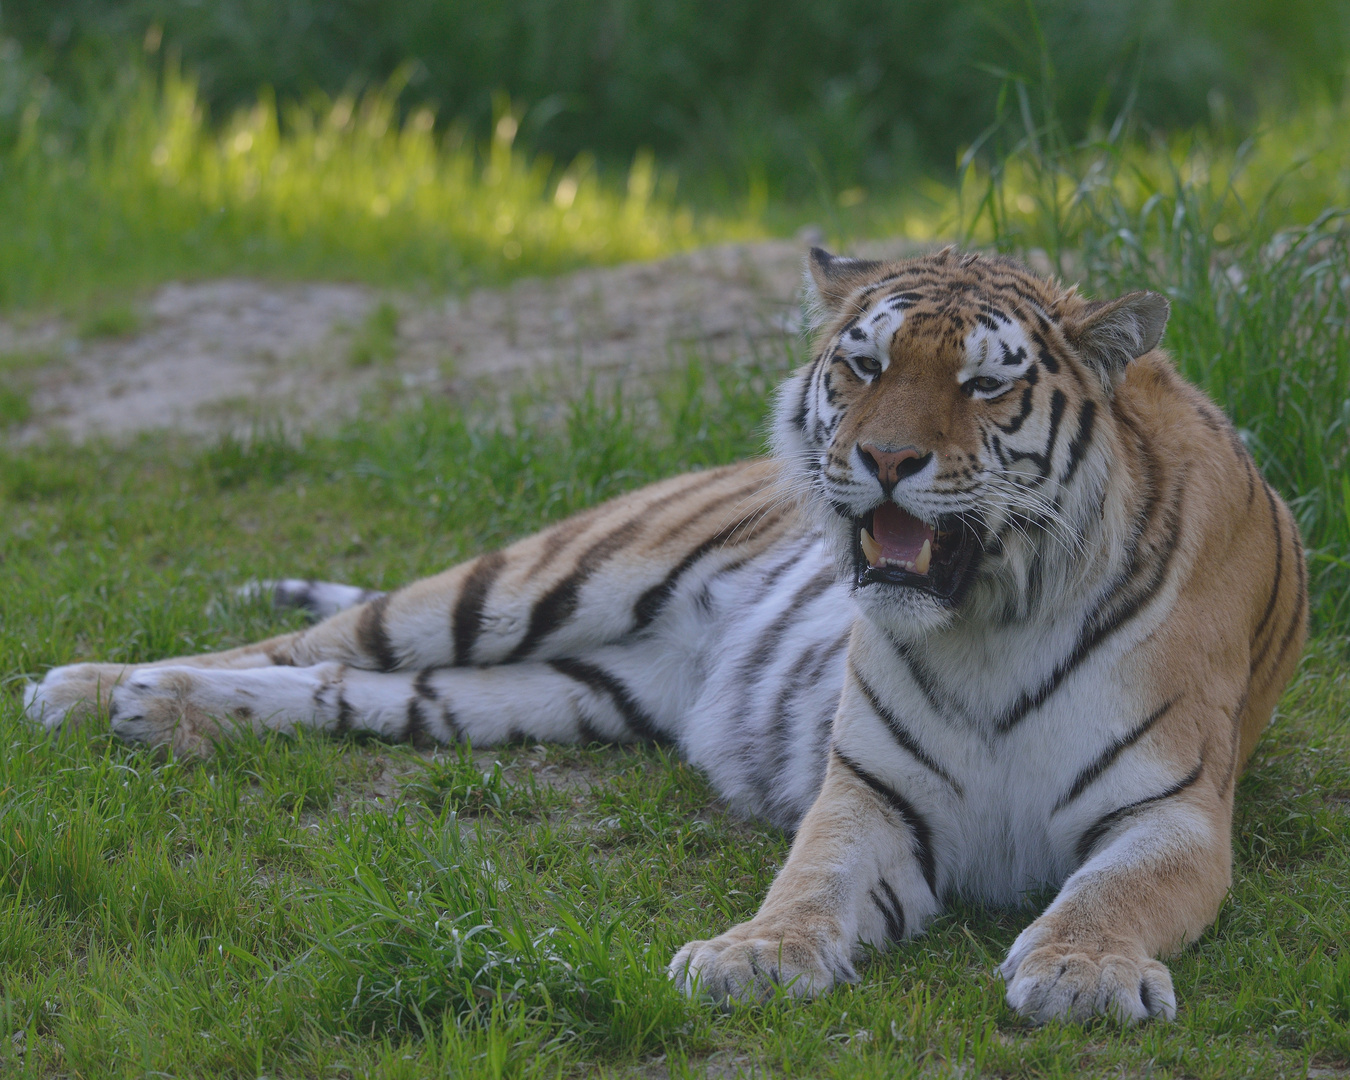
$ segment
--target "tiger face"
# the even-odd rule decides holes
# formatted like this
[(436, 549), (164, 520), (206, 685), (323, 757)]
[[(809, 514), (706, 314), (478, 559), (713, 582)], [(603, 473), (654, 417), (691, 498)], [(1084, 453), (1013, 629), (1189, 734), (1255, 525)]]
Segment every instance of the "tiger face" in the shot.
[(839, 568), (868, 614), (914, 633), (935, 629), (973, 607), (1026, 610), (1032, 580), (1071, 582), (1089, 530), (1110, 525), (1107, 495), (1115, 427), (1109, 418), (1111, 394), (1129, 360), (1155, 347), (1167, 319), (1167, 300), (1154, 293), (1136, 293), (1108, 303), (1093, 303), (1034, 276), (1009, 260), (944, 251), (898, 264), (837, 258), (815, 248), (811, 255), (809, 284), (821, 316), (813, 361), (786, 383), (778, 403), (775, 449), (830, 536)]

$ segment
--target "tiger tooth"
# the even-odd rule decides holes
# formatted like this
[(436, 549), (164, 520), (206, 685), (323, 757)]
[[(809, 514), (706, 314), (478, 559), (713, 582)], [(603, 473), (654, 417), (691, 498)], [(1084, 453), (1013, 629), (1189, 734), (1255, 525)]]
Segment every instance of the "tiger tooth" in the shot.
[(881, 558), (881, 550), (879, 545), (864, 527), (860, 532), (860, 543), (864, 554), (870, 566), (876, 566)]
[(931, 563), (931, 542), (926, 538), (915, 563), (916, 572), (920, 574), (927, 574)]

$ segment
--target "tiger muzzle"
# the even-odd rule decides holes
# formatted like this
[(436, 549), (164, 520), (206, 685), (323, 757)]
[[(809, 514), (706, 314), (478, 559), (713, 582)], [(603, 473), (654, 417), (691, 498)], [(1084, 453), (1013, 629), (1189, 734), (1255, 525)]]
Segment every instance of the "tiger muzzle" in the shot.
[(973, 574), (980, 546), (976, 530), (963, 518), (950, 514), (931, 524), (909, 513), (889, 500), (853, 520), (856, 529), (854, 542), (855, 588), (877, 586), (909, 589), (927, 593), (950, 607), (958, 604)]

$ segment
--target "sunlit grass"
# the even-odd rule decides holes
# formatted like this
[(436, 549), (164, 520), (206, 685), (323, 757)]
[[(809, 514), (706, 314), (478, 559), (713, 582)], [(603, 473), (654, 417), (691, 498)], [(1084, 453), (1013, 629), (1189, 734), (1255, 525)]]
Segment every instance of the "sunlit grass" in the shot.
[(711, 241), (753, 235), (758, 228), (746, 219), (700, 216), (673, 204), (650, 155), (638, 155), (621, 187), (604, 184), (585, 158), (558, 170), (513, 148), (517, 121), (503, 102), (489, 146), (477, 149), (456, 132), (436, 133), (431, 112), (418, 110), (400, 123), (389, 91), (286, 108), (284, 117), (267, 97), (217, 130), (208, 124), (191, 82), (169, 72), (158, 85), (143, 77), (91, 131), (86, 144), (74, 150), (44, 130), (40, 113), (31, 113), (17, 145), (0, 165), (0, 305), (71, 302), (93, 291), (120, 291), (173, 278), (237, 273), (334, 278), (444, 288), (561, 271), (583, 265), (653, 258)]
[[(989, 215), (977, 226), (975, 236), (1028, 246), (1068, 246), (1099, 227), (1101, 208), (1107, 202), (1134, 213), (1137, 226), (1172, 209), (1168, 196), (1180, 189), (1189, 193), (1190, 211), (1199, 215), (1192, 227), (1204, 230), (1216, 251), (1226, 251), (1253, 241), (1265, 242), (1279, 229), (1307, 225), (1332, 208), (1350, 208), (1350, 98), (1337, 102), (1320, 100), (1293, 111), (1268, 114), (1252, 136), (1240, 142), (1201, 131), (1165, 139), (1105, 135), (1072, 149), (1078, 169), (1047, 172), (1043, 160), (1067, 150), (1042, 123), (1039, 141), (1022, 141), (999, 161), (1004, 177), (995, 222)], [(982, 178), (974, 176), (965, 198), (982, 191)], [(1145, 230), (1135, 240), (1147, 244), (1151, 238)]]
[[(570, 163), (529, 156), (515, 146), (517, 115), (500, 99), (491, 141), (478, 147), (454, 123), (445, 129), (427, 109), (399, 117), (393, 86), (363, 95), (279, 107), (265, 94), (253, 108), (211, 122), (190, 81), (169, 69), (157, 80), (135, 73), (76, 146), (64, 141), (33, 108), (15, 145), (0, 160), (0, 307), (78, 303), (90, 294), (118, 294), (171, 279), (243, 273), (441, 289), (557, 272), (584, 265), (653, 258), (712, 242), (792, 232), (807, 222), (821, 228), (832, 244), (881, 234), (1059, 251), (1076, 249), (1100, 224), (1099, 208), (1107, 201), (1145, 223), (1164, 217), (1170, 193), (1183, 186), (1200, 218), (1190, 223), (1219, 254), (1316, 219), (1327, 207), (1350, 204), (1350, 100), (1313, 99), (1295, 111), (1271, 112), (1247, 141), (1201, 132), (1160, 140), (1141, 136), (1126, 123), (1080, 146), (1067, 147), (1026, 91), (1007, 93), (998, 122), (961, 160), (957, 183), (918, 178), (898, 190), (822, 189), (816, 199), (774, 202), (757, 186), (698, 213), (680, 198), (676, 174), (639, 153), (625, 177), (603, 177), (585, 154)], [(1077, 168), (1046, 170), (1044, 160), (1069, 154)]]

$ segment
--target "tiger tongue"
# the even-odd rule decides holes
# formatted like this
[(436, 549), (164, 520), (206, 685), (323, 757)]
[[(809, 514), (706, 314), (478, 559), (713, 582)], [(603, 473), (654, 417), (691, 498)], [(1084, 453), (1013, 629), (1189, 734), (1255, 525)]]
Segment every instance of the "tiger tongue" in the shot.
[(893, 503), (888, 502), (877, 507), (873, 515), (872, 535), (879, 547), (882, 558), (912, 563), (918, 560), (926, 540), (935, 547), (936, 536), (933, 528), (918, 518), (909, 514)]

